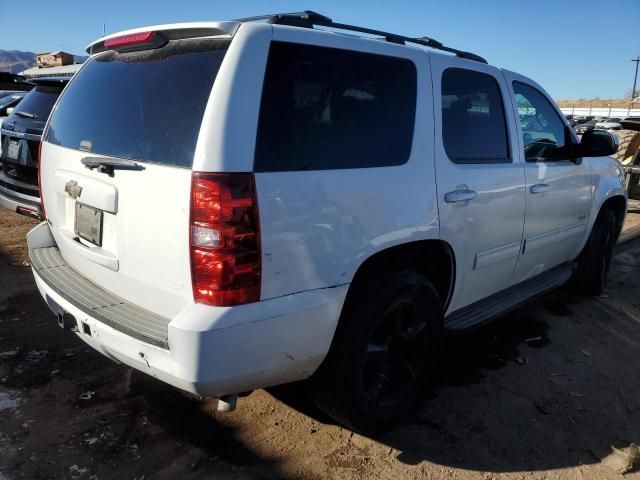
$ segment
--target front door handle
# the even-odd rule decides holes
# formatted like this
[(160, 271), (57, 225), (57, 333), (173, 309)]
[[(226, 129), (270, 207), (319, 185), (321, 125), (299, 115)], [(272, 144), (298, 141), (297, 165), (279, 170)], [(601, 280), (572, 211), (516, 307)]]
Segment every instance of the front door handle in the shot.
[(550, 185), (542, 183), (538, 184), (535, 184), (530, 187), (530, 192), (533, 194), (537, 194), (546, 192), (550, 187)]
[(463, 202), (472, 200), (476, 198), (477, 194), (474, 190), (463, 189), (465, 190), (457, 190), (450, 192), (446, 193), (444, 198), (446, 203), (450, 203)]

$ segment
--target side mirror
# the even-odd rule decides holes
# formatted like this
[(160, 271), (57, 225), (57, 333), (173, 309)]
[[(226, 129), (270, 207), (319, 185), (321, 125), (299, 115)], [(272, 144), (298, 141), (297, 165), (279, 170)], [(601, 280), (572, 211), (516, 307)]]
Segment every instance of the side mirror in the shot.
[(619, 144), (618, 139), (615, 135), (603, 130), (591, 130), (584, 133), (579, 144), (576, 148), (576, 153), (578, 157), (596, 157), (612, 155), (618, 151)]
[(6, 109), (6, 114), (7, 116), (13, 113), (15, 109), (15, 107), (10, 107)]

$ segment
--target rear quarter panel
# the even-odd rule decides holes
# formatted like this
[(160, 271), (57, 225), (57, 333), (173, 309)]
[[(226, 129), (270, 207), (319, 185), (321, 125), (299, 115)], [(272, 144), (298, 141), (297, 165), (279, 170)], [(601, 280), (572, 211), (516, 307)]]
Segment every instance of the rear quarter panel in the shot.
[(433, 125), (431, 84), (427, 54), (422, 51), (381, 42), (320, 33), (309, 30), (282, 27), (274, 30), (273, 39), (400, 56), (415, 61), (418, 79), (416, 118), (411, 155), (407, 163), (399, 166), (372, 168), (291, 172), (256, 173), (262, 244), (262, 298), (267, 299), (307, 290), (330, 287), (350, 283), (360, 265), (371, 255), (401, 243), (438, 237), (438, 224), (433, 153)]

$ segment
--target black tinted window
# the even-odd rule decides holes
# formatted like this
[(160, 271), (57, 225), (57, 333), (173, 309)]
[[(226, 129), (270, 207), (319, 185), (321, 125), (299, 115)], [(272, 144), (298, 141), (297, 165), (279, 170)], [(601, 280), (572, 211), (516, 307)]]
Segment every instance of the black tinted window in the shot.
[(277, 42), (273, 42), (270, 49), (263, 89), (256, 146), (255, 171), (272, 171), (338, 169), (400, 165), (409, 159), (413, 135), (416, 97), (416, 70), (413, 62), (403, 59), (337, 49)]
[(63, 87), (57, 86), (36, 86), (20, 101), (15, 110), (15, 111), (27, 114), (35, 115), (35, 119), (44, 123), (47, 119), (52, 110), (53, 106), (61, 92)]
[(444, 146), (447, 154), (452, 161), (462, 163), (482, 163), (509, 162), (508, 140), (503, 102), (498, 84), (492, 76), (474, 71), (461, 69), (446, 69), (442, 77), (442, 129)]
[(110, 52), (92, 59), (77, 75), (65, 93), (52, 117), (47, 136), (47, 141), (70, 148), (86, 150), (92, 153), (191, 168), (196, 143), (203, 115), (214, 81), (228, 45), (227, 41), (192, 42), (173, 42), (162, 48), (150, 51), (119, 54)]
[(513, 85), (523, 138), (525, 158), (528, 161), (535, 161), (541, 159), (559, 159), (566, 158), (567, 154), (564, 148), (565, 144), (565, 124), (555, 109), (542, 93), (532, 87), (520, 82), (514, 82)]

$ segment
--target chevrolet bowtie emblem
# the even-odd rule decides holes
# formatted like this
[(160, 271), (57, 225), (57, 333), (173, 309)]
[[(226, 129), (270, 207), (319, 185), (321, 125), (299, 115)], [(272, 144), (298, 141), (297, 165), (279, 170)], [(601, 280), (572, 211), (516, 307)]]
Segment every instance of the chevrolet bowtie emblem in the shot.
[(69, 196), (73, 198), (77, 198), (80, 197), (82, 191), (82, 187), (78, 186), (78, 185), (77, 181), (73, 180), (71, 180), (66, 183), (65, 188), (65, 192), (69, 194)]

